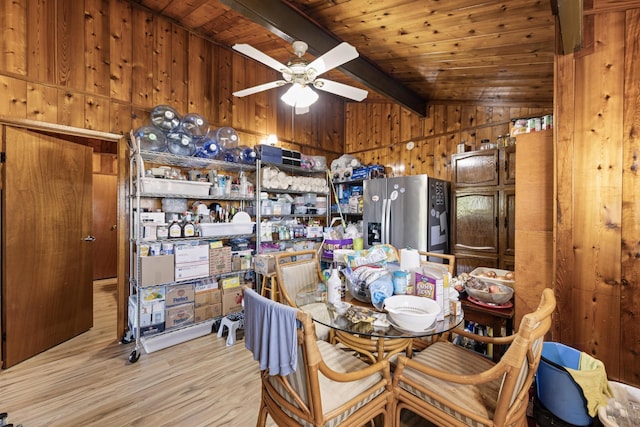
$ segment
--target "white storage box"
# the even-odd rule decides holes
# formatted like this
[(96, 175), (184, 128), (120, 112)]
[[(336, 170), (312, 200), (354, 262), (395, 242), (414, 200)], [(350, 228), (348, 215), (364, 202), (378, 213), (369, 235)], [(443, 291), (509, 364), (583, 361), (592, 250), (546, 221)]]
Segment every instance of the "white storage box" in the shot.
[(203, 244), (194, 245), (184, 244), (178, 244), (174, 247), (175, 259), (175, 264), (176, 266), (187, 263), (209, 263), (209, 245)]
[(144, 193), (169, 195), (207, 196), (208, 194), (212, 183), (204, 182), (151, 178), (144, 177), (146, 178), (140, 178), (141, 186), (141, 191)]
[(249, 234), (253, 233), (255, 222), (250, 222), (246, 223), (201, 223), (197, 226), (200, 228), (200, 236), (205, 237), (212, 237), (232, 235), (243, 234)]

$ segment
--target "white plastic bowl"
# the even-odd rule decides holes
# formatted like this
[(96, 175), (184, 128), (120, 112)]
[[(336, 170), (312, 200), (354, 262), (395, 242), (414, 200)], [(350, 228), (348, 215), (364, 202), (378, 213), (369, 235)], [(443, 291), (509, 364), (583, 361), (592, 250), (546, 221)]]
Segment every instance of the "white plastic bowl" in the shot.
[(498, 304), (496, 305), (504, 304), (510, 301), (513, 296), (514, 289), (506, 285), (491, 282), (483, 280), (472, 279), (465, 283), (465, 289), (468, 295), (482, 302), (492, 304)]
[(440, 311), (440, 307), (437, 302), (429, 298), (410, 295), (394, 295), (384, 299), (384, 307), (387, 311), (390, 322), (395, 326), (403, 330), (414, 332), (421, 332), (431, 327), (435, 321)]

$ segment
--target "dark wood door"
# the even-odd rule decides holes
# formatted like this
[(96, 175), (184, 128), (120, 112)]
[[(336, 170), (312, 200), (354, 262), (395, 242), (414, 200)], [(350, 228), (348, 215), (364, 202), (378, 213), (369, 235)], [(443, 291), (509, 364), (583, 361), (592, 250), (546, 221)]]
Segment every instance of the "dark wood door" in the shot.
[(2, 249), (3, 275), (2, 290), (3, 334), (6, 338), (3, 347), (3, 367), (7, 368), (84, 332), (93, 327), (92, 262), (92, 244), (90, 240), (92, 220), (92, 148), (22, 129), (6, 128), (3, 146), (6, 158), (2, 197)]
[(117, 277), (117, 176), (105, 174), (93, 174), (93, 232), (96, 239), (93, 246), (93, 280)]

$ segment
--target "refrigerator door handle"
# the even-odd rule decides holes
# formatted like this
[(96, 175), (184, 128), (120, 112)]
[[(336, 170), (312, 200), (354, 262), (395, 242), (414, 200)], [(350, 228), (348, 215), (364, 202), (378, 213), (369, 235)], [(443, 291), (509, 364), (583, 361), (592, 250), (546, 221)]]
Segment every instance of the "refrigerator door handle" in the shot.
[(381, 242), (382, 244), (386, 244), (386, 229), (387, 225), (386, 216), (386, 208), (388, 200), (388, 199), (384, 198), (382, 204), (382, 208), (381, 229)]
[(385, 226), (383, 227), (384, 231), (384, 239), (383, 243), (388, 244), (390, 243), (390, 232), (391, 220), (390, 215), (392, 199), (385, 199), (386, 203), (386, 209), (383, 204), (385, 222), (386, 222)]

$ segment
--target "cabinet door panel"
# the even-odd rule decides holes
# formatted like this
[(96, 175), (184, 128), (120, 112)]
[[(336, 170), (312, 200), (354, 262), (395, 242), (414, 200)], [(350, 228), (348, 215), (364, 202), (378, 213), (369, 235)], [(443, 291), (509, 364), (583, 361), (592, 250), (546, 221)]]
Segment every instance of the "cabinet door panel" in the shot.
[(486, 190), (485, 191), (457, 192), (453, 200), (454, 204), (453, 209), (456, 219), (453, 230), (453, 240), (455, 244), (454, 251), (469, 250), (498, 254), (498, 215), (499, 191)]
[(501, 207), (500, 252), (504, 256), (515, 256), (515, 215), (516, 199), (515, 188), (503, 190), (501, 194)]
[(463, 187), (473, 187), (498, 185), (499, 172), (498, 169), (499, 151), (495, 149), (490, 150), (485, 150), (456, 154), (452, 156), (452, 178), (454, 187), (458, 188)]
[(498, 259), (494, 256), (481, 256), (472, 254), (464, 253), (455, 253), (456, 261), (456, 275), (459, 275), (463, 273), (469, 273), (478, 267), (499, 268)]
[(514, 145), (505, 148), (501, 153), (502, 157), (500, 164), (501, 164), (501, 184), (507, 185), (511, 185), (515, 184), (516, 174), (516, 146)]

